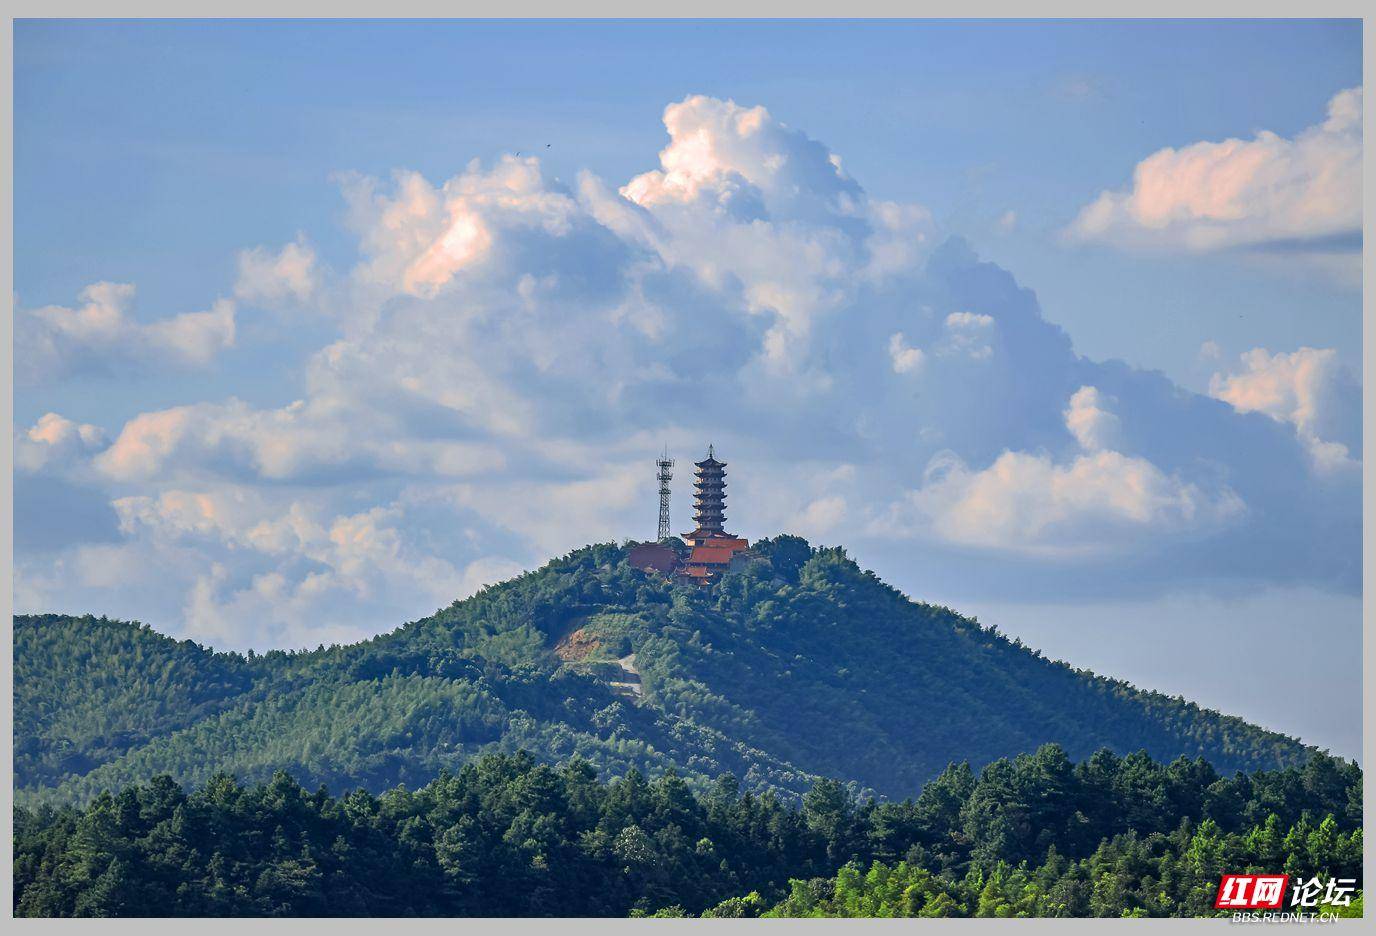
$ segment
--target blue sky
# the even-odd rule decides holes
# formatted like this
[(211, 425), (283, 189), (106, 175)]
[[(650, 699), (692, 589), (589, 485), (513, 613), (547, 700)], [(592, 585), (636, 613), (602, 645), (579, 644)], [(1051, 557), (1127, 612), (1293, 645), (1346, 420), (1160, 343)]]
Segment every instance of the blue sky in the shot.
[[(21, 610), (105, 611), (222, 646), (310, 645), (373, 633), (584, 541), (642, 535), (654, 511), (652, 457), (666, 441), (683, 457), (715, 440), (732, 466), (736, 521), (749, 537), (790, 529), (840, 544), (909, 593), (971, 610), (1073, 662), (1196, 698), (1353, 754), (1359, 749), (1359, 678), (1360, 619), (1359, 250), (1361, 41), (1357, 22), (1181, 23), (120, 23), (22, 22), (16, 25), (16, 602)], [(1147, 622), (1165, 615), (1199, 644), (1171, 656)], [(1317, 619), (1319, 634), (1298, 648), (1289, 621)], [(1256, 674), (1284, 666), (1295, 678), (1280, 687)], [(699, 380), (725, 390), (703, 404)], [(1243, 654), (1222, 668), (1209, 651)]]

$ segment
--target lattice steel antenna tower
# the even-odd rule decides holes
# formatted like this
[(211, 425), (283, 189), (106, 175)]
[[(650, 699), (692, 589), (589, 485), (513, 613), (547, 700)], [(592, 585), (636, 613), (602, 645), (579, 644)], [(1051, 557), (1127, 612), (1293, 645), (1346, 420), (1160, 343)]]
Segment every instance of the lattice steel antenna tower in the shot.
[(657, 462), (657, 477), (659, 484), (659, 510), (658, 533), (657, 541), (661, 541), (671, 536), (670, 508), (672, 469), (675, 462), (667, 456), (667, 446)]

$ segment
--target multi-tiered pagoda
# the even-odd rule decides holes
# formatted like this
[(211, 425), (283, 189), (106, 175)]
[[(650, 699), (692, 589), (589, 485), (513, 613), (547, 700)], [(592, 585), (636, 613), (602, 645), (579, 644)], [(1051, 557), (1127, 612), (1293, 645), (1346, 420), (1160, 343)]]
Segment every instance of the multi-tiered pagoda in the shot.
[(695, 511), (694, 518), (698, 525), (696, 530), (683, 536), (691, 545), (697, 545), (701, 541), (728, 536), (724, 531), (725, 507), (725, 463), (715, 459), (714, 447), (709, 445), (708, 458), (695, 464)]
[(695, 464), (695, 512), (696, 530), (683, 535), (683, 539), (693, 547), (682, 574), (705, 584), (713, 580), (722, 572), (730, 568), (733, 559), (748, 548), (748, 541), (724, 531), (725, 509), (725, 463), (716, 459), (713, 447), (709, 445), (708, 458)]

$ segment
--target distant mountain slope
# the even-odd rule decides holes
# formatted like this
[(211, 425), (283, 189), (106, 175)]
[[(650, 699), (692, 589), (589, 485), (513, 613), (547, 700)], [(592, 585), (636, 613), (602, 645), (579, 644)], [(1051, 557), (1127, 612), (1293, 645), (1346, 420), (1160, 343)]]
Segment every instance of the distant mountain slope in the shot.
[(757, 544), (762, 560), (706, 591), (675, 586), (626, 566), (623, 547), (589, 546), (371, 641), (309, 652), (256, 655), (213, 653), (133, 625), (92, 618), (16, 617), (16, 783), (21, 799), (77, 799), (162, 772), (194, 784), (223, 769), (253, 781), (285, 768), (309, 784), (380, 790), (400, 782), (416, 785), (483, 752), (524, 748), (551, 762), (579, 754), (611, 773), (675, 766), (693, 783), (730, 771), (754, 788), (801, 794), (816, 776), (843, 777), (884, 796), (909, 795), (954, 760), (980, 765), (1055, 741), (1078, 759), (1104, 746), (1123, 753), (1144, 749), (1157, 759), (1203, 755), (1225, 772), (1297, 764), (1310, 751), (1295, 740), (1209, 710), (1057, 663), (947, 609), (913, 602), (836, 550), (813, 550), (803, 540), (785, 536)]
[(213, 653), (189, 641), (178, 642), (144, 627), (100, 618), (47, 615), (16, 618), (14, 631), (15, 771), (21, 785), (46, 784), (83, 772), (167, 733), (195, 723), (250, 693), (265, 669), (236, 654)]

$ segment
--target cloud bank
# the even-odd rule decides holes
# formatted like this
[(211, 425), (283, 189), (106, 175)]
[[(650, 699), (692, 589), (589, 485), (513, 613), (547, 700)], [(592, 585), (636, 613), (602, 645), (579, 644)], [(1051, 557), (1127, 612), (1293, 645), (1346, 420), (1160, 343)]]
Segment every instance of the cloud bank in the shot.
[[(943, 237), (923, 206), (874, 199), (824, 145), (759, 108), (695, 95), (667, 107), (660, 164), (618, 186), (585, 172), (569, 185), (552, 178), (534, 157), (470, 163), (439, 184), (413, 172), (340, 178), (354, 256), (326, 266), (305, 241), (240, 253), (235, 299), (265, 305), (313, 302), (325, 293), (336, 336), (301, 363), (299, 397), (266, 407), (231, 398), (188, 399), (100, 427), (79, 412), (52, 413), (17, 431), (16, 489), (41, 507), (42, 527), (18, 524), (15, 604), (22, 610), (88, 610), (130, 616), (225, 646), (297, 646), (369, 635), (584, 542), (655, 534), (654, 456), (665, 443), (681, 461), (713, 442), (730, 466), (730, 526), (753, 538), (788, 530), (847, 545), (865, 561), (1002, 595), (1158, 592), (1181, 584), (1291, 581), (1350, 591), (1360, 588), (1359, 472), (1334, 471), (1315, 446), (1340, 444), (1348, 461), (1361, 451), (1346, 413), (1351, 394), (1320, 350), (1263, 353), (1217, 379), (1209, 397), (1191, 393), (1156, 374), (1079, 357), (1065, 332), (1044, 318), (1034, 295), (962, 240)], [(189, 338), (212, 320), (135, 325), (123, 314), (130, 295), (113, 286), (86, 296), (87, 307), (33, 315), (73, 367), (98, 344), (69, 336), (113, 328), (117, 353), (203, 359), (217, 341)], [(689, 480), (675, 482), (675, 519), (687, 529)]]

